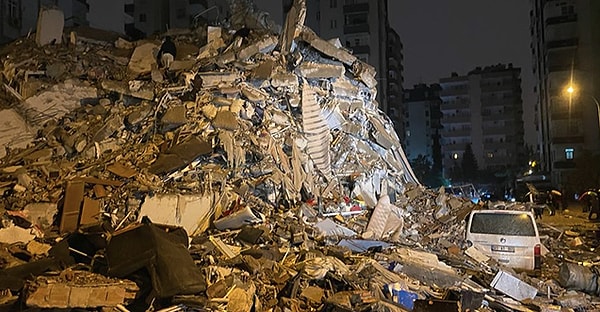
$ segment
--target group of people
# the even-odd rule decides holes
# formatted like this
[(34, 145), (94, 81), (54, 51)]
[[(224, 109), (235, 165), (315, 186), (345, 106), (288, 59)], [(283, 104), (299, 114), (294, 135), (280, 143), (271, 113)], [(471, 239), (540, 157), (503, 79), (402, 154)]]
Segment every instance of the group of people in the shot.
[[(552, 191), (549, 191), (545, 193), (540, 193), (539, 195), (545, 196), (545, 200), (535, 201), (539, 204), (544, 203), (549, 210), (549, 215), (555, 215), (557, 211), (566, 209), (568, 205), (567, 197), (563, 195)], [(584, 202), (583, 208), (583, 212), (588, 212), (588, 220), (596, 220), (600, 219), (600, 199), (598, 193), (594, 192), (586, 192), (582, 201)], [(544, 209), (540, 206), (534, 210), (536, 219), (541, 217)]]

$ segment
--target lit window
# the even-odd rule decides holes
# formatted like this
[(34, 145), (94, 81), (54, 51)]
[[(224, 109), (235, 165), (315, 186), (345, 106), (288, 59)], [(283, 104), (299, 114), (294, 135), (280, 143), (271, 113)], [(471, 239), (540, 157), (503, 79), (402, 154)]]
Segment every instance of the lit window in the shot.
[(458, 159), (458, 154), (456, 153), (455, 152), (452, 156), (453, 159)]
[(494, 156), (495, 155), (491, 152), (487, 153), (487, 155), (488, 158), (493, 158)]
[(565, 151), (565, 157), (567, 160), (571, 160), (574, 159), (574, 149), (572, 148), (566, 148)]

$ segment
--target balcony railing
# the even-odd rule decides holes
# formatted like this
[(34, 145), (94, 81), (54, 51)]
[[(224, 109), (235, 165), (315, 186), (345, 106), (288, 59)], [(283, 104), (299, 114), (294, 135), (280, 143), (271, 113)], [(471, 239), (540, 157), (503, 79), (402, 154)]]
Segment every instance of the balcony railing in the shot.
[(443, 123), (441, 124), (456, 123), (469, 123), (471, 120), (471, 115), (465, 114), (466, 115), (443, 116), (441, 122)]
[(343, 12), (344, 14), (351, 13), (364, 12), (368, 12), (369, 10), (369, 4), (367, 3), (355, 3), (357, 4), (345, 5), (343, 7)]
[(568, 38), (570, 39), (556, 40), (548, 41), (546, 44), (546, 48), (549, 49), (560, 48), (573, 46), (577, 46), (578, 44), (578, 38)]
[(450, 89), (445, 89), (441, 90), (440, 95), (441, 96), (448, 96), (463, 95), (468, 94), (468, 89), (466, 88), (448, 88)]
[(572, 22), (576, 22), (577, 20), (577, 14), (572, 14), (570, 15), (565, 15), (550, 17), (546, 18), (545, 22), (546, 26), (556, 24)]
[(369, 24), (368, 24), (364, 23), (366, 24), (349, 25), (345, 25), (344, 28), (344, 33), (347, 34), (358, 33), (369, 32)]

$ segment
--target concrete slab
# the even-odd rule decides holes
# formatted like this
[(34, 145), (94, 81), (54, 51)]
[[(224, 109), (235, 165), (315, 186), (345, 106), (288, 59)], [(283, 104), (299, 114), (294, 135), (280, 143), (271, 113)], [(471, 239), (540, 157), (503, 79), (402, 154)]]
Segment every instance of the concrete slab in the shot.
[(28, 144), (32, 142), (35, 137), (35, 131), (29, 127), (23, 118), (15, 111), (11, 109), (0, 110), (0, 145), (4, 147), (0, 149), (0, 158), (6, 156), (6, 148), (12, 149), (17, 148), (26, 148)]
[(52, 43), (58, 44), (62, 43), (62, 38), (64, 26), (64, 15), (62, 11), (57, 9), (41, 9), (38, 16), (38, 20), (36, 34), (36, 43), (43, 46)]

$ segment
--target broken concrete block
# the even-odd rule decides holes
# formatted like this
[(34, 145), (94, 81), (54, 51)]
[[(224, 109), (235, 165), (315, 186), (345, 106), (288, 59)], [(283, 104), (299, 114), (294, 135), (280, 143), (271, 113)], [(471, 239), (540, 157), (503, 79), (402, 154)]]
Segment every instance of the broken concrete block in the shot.
[(22, 148), (26, 148), (28, 144), (32, 142), (35, 135), (34, 133), (26, 123), (24, 119), (15, 111), (11, 109), (0, 110), (0, 133), (3, 133), (0, 137), (0, 145), (4, 147), (0, 149), (0, 157), (6, 156), (7, 149)]
[(214, 215), (213, 202), (213, 197), (209, 195), (188, 195), (166, 194), (164, 195), (150, 196), (146, 196), (139, 212), (139, 220), (146, 216), (156, 223), (183, 227), (191, 236), (203, 233), (208, 227), (210, 219)]
[(128, 280), (108, 278), (99, 274), (83, 271), (65, 271), (59, 276), (40, 276), (25, 285), (25, 302), (27, 306), (39, 308), (85, 308), (114, 307), (121, 304), (126, 304), (134, 299), (139, 288), (134, 282)]
[(321, 303), (324, 298), (325, 293), (323, 289), (319, 287), (315, 286), (308, 286), (301, 291), (303, 292), (299, 295), (307, 299), (314, 303)]
[(119, 161), (116, 162), (110, 165), (108, 165), (106, 169), (110, 172), (120, 177), (125, 178), (131, 178), (137, 175), (138, 173), (136, 169)]
[(497, 290), (498, 290), (516, 300), (521, 301), (525, 299), (533, 299), (537, 294), (537, 289), (534, 287), (522, 281), (516, 277), (504, 271), (500, 270), (496, 275), (490, 284), (490, 286)]
[(289, 88), (296, 89), (299, 87), (299, 83), (298, 78), (295, 74), (291, 73), (290, 73), (279, 72), (273, 75), (272, 76), (271, 81), (271, 85), (276, 88)]
[(325, 219), (313, 225), (321, 234), (325, 236), (340, 237), (352, 237), (357, 235), (357, 233), (346, 227), (340, 225), (336, 223), (330, 219)]
[(306, 0), (294, 0), (292, 6), (289, 11), (286, 17), (282, 32), (279, 39), (282, 54), (286, 55), (290, 53), (293, 41), (298, 35), (301, 28), (304, 24), (306, 16)]
[(32, 234), (30, 229), (26, 229), (12, 225), (11, 226), (0, 228), (0, 243), (13, 244), (19, 242), (26, 243), (34, 239), (35, 235)]
[(250, 208), (247, 206), (243, 208), (226, 216), (214, 221), (214, 227), (220, 230), (231, 229), (237, 229), (241, 228), (246, 225), (251, 225), (264, 222), (266, 217), (260, 212)]
[(272, 51), (275, 47), (277, 43), (276, 37), (272, 36), (267, 36), (261, 40), (256, 42), (241, 50), (238, 54), (238, 58), (241, 60), (246, 60), (251, 57), (259, 53), (268, 53)]
[(135, 48), (135, 44), (134, 43), (119, 37), (114, 43), (115, 47), (119, 49), (127, 49), (127, 50)]
[(308, 79), (331, 78), (335, 78), (342, 77), (345, 72), (345, 67), (340, 64), (327, 64), (312, 62), (303, 62), (300, 66), (296, 68), (296, 73), (300, 76)]
[(102, 88), (108, 91), (111, 91), (130, 96), (147, 100), (154, 100), (154, 91), (151, 89), (141, 88), (134, 91), (130, 89), (129, 84), (124, 84), (118, 81), (107, 80), (103, 80), (101, 84)]
[(49, 228), (52, 225), (55, 214), (58, 212), (57, 203), (31, 203), (24, 206), (23, 212), (27, 217), (26, 219), (33, 224), (43, 229)]
[(157, 160), (153, 163), (149, 169), (150, 173), (159, 174), (169, 173), (185, 166), (192, 162), (193, 160), (202, 155), (206, 155), (212, 153), (213, 150), (211, 145), (207, 142), (195, 136), (191, 136), (190, 138), (179, 144), (159, 155)]
[(221, 85), (233, 84), (239, 77), (237, 74), (229, 72), (202, 72), (197, 74), (201, 82), (201, 86), (204, 88), (210, 88), (217, 87)]
[(36, 43), (41, 46), (49, 44), (61, 44), (65, 19), (62, 11), (58, 9), (41, 8), (39, 12), (36, 31), (35, 35)]
[(252, 74), (254, 78), (259, 79), (266, 80), (270, 78), (275, 67), (275, 64), (273, 60), (267, 59), (261, 63), (255, 68), (252, 70)]
[(101, 201), (93, 199), (88, 197), (84, 197), (81, 213), (80, 220), (80, 225), (87, 225), (99, 223), (101, 220)]
[[(305, 27), (301, 32), (301, 36), (302, 40), (310, 44), (314, 48), (318, 51), (337, 60), (351, 67), (358, 59), (353, 55), (347, 51), (339, 48), (327, 41), (320, 38), (310, 29)], [(366, 68), (363, 68), (368, 71), (365, 76), (369, 77), (370, 72)]]
[(169, 131), (180, 126), (184, 124), (188, 121), (186, 117), (186, 110), (185, 106), (181, 105), (174, 105), (176, 106), (169, 107), (161, 119), (161, 123), (163, 124), (163, 131)]
[(156, 66), (156, 58), (153, 52), (159, 48), (156, 44), (151, 43), (147, 42), (136, 47), (130, 59), (128, 66), (128, 70), (135, 76), (151, 73), (153, 65)]
[(68, 80), (63, 83), (55, 85), (48, 89), (38, 94), (27, 99), (22, 105), (23, 110), (25, 111), (27, 120), (31, 122), (30, 126), (37, 127), (41, 126), (50, 120), (57, 120), (66, 114), (81, 106), (81, 100), (87, 98), (97, 98), (97, 89), (79, 81), (73, 80)]
[(364, 82), (367, 87), (371, 89), (375, 88), (377, 84), (377, 81), (375, 77), (376, 73), (374, 67), (360, 60), (356, 60), (352, 65), (352, 69), (355, 75), (363, 82)]
[(68, 181), (66, 185), (65, 196), (60, 223), (59, 227), (60, 233), (67, 233), (75, 231), (78, 228), (80, 213), (84, 198), (84, 187), (85, 185), (83, 181)]
[(230, 130), (234, 131), (240, 128), (240, 126), (237, 118), (235, 114), (230, 111), (219, 111), (216, 115), (212, 122), (213, 127), (220, 129)]

